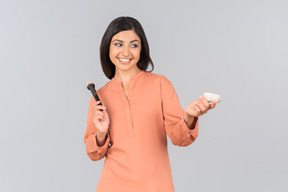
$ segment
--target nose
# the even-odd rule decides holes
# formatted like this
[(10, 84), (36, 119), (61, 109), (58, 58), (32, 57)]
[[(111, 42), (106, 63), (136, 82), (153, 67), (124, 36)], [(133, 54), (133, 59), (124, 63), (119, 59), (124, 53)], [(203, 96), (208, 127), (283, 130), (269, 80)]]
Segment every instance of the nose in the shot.
[(129, 46), (123, 46), (122, 53), (123, 56), (129, 56), (130, 52)]

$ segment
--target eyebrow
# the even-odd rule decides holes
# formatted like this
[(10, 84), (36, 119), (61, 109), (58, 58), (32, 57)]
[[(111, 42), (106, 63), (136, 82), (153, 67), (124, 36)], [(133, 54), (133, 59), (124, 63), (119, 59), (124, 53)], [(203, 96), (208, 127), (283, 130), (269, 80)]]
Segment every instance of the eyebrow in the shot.
[[(124, 41), (116, 39), (114, 40), (113, 39), (113, 43), (115, 41), (119, 41), (119, 42), (123, 43)], [(138, 42), (141, 43), (137, 40), (134, 40), (130, 41), (130, 43)]]

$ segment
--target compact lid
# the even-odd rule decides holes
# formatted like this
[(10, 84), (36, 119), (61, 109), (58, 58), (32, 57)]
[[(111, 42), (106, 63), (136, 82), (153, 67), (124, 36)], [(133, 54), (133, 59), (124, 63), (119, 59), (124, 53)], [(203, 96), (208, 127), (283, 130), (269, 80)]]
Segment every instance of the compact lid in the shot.
[(221, 96), (213, 93), (206, 92), (205, 91), (203, 95), (207, 100), (212, 101), (218, 101), (219, 102), (221, 98)]

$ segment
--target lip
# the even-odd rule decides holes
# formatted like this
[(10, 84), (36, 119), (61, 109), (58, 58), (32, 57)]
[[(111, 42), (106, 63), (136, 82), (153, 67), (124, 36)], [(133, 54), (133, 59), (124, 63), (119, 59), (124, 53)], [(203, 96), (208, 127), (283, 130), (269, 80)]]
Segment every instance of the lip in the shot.
[[(130, 63), (132, 59), (130, 58), (117, 58), (121, 64), (129, 64)], [(130, 60), (128, 61), (122, 61), (124, 60)], [(121, 61), (121, 59), (122, 59), (122, 60)]]

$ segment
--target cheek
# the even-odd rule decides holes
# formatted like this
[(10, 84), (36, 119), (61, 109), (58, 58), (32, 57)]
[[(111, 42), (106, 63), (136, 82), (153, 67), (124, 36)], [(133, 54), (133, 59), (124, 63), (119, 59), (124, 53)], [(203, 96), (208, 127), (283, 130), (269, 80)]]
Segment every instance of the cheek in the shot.
[(115, 60), (116, 54), (115, 50), (114, 49), (110, 49), (109, 52), (109, 56), (111, 61)]
[(134, 50), (133, 54), (134, 56), (134, 57), (139, 59), (140, 57), (140, 51), (142, 50), (138, 49), (140, 50)]

